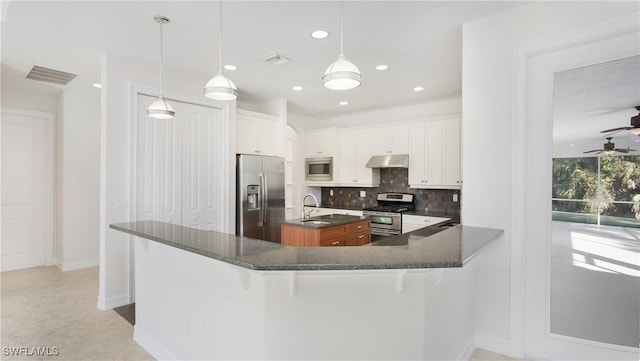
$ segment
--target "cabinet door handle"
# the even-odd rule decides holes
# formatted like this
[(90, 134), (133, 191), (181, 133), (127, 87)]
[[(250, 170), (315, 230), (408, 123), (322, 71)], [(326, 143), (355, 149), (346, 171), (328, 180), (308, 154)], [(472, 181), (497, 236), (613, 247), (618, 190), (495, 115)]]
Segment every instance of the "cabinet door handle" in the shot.
[(337, 246), (341, 243), (338, 241), (334, 241), (333, 243), (332, 241), (332, 246)]
[(362, 229), (362, 225), (358, 225), (360, 226), (357, 226), (357, 229)]
[(359, 234), (358, 239), (362, 239), (366, 236), (363, 235), (360, 235)]

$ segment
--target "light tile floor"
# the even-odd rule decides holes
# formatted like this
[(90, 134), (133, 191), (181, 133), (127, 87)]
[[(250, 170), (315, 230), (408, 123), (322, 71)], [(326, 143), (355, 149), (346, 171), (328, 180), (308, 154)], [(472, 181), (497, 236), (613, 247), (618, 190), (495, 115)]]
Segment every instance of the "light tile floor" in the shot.
[[(0, 346), (3, 352), (0, 356), (1, 360), (155, 360), (132, 339), (133, 327), (123, 318), (114, 311), (101, 311), (97, 308), (98, 282), (98, 267), (66, 272), (62, 272), (56, 267), (42, 267), (4, 273), (0, 274), (1, 290), (0, 302), (1, 314)], [(7, 356), (5, 347), (22, 347), (27, 347), (32, 352), (31, 347), (49, 347), (48, 351), (54, 353), (59, 349), (59, 355), (39, 357), (33, 356)], [(477, 348), (469, 361), (512, 360), (516, 359)]]
[[(24, 270), (2, 273), (0, 277), (1, 285), (1, 329), (0, 344), (2, 348), (2, 359), (57, 360), (155, 360), (132, 339), (133, 327), (124, 319), (113, 311), (100, 311), (97, 307), (98, 283), (98, 267), (74, 271), (62, 272), (56, 267), (42, 267)], [(49, 347), (50, 354), (56, 354), (56, 347), (60, 355), (45, 357), (7, 356), (5, 347)]]

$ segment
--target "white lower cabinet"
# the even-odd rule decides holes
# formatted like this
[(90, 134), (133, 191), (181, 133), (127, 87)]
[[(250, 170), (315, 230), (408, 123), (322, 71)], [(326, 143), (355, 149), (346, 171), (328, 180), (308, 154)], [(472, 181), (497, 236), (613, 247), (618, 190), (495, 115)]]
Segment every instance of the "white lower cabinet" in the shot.
[(402, 214), (402, 234), (406, 233), (422, 228), (442, 223), (450, 220), (450, 218), (440, 217), (410, 215)]

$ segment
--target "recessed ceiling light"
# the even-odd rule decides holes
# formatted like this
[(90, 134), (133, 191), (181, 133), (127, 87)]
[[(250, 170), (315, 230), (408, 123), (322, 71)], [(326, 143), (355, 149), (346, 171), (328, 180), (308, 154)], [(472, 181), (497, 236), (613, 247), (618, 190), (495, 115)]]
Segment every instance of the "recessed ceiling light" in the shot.
[(99, 83), (95, 83), (91, 85), (96, 88), (100, 88), (103, 86)]
[(302, 91), (303, 89), (303, 87), (301, 86), (294, 86), (291, 88), (295, 91)]
[(312, 37), (318, 39), (322, 39), (327, 38), (329, 34), (327, 31), (321, 30), (315, 30), (317, 31), (313, 31), (311, 34)]
[(343, 106), (347, 105), (350, 103), (347, 101), (340, 101), (339, 104)]
[(418, 87), (414, 87), (413, 90), (417, 92), (425, 90), (424, 89), (424, 87), (420, 86), (416, 86)]
[(232, 71), (235, 70), (239, 69), (238, 68), (237, 66), (230, 64), (226, 64), (228, 65), (224, 65), (224, 69)]
[(379, 70), (387, 70), (389, 67), (386, 65), (382, 64), (375, 67), (377, 68), (374, 69)]
[(572, 143), (568, 145), (571, 147), (574, 147), (575, 145), (576, 144)]

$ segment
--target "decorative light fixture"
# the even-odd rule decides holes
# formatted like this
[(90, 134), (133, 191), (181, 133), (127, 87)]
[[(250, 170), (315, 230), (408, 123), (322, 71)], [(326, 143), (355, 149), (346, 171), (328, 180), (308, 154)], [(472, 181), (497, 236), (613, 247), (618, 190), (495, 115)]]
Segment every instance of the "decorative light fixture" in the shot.
[(206, 97), (217, 100), (233, 100), (237, 98), (238, 92), (236, 85), (228, 78), (223, 74), (222, 67), (222, 51), (223, 47), (222, 30), (222, 1), (220, 0), (219, 5), (219, 71), (206, 85), (204, 89), (204, 93)]
[(361, 83), (362, 76), (358, 68), (344, 57), (343, 50), (343, 17), (344, 9), (343, 1), (341, 1), (340, 39), (340, 53), (338, 59), (327, 68), (322, 78), (325, 87), (334, 90), (345, 90), (352, 89), (359, 86)]
[(154, 16), (154, 21), (160, 24), (160, 95), (157, 100), (152, 103), (147, 109), (147, 114), (150, 118), (159, 119), (171, 119), (174, 117), (175, 113), (174, 109), (167, 103), (163, 96), (163, 46), (162, 25), (169, 22), (169, 18), (159, 15)]
[(327, 31), (321, 30), (316, 30), (311, 33), (311, 36), (316, 39), (322, 39), (327, 38), (329, 34)]

